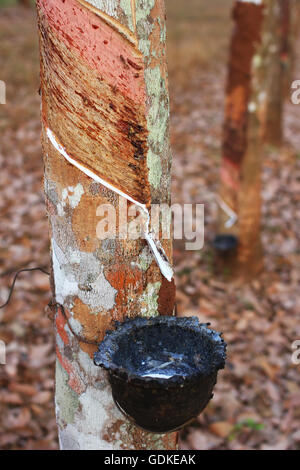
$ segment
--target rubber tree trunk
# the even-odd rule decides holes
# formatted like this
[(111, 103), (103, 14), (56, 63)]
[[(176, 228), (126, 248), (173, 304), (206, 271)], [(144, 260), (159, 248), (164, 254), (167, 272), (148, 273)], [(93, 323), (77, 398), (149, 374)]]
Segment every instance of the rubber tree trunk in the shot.
[[(56, 370), (56, 413), (61, 449), (176, 449), (177, 434), (155, 435), (140, 430), (128, 422), (115, 406), (106, 374), (93, 364), (93, 353), (107, 330), (113, 327), (114, 320), (122, 321), (126, 317), (174, 314), (175, 281), (166, 279), (152, 255), (144, 239), (130, 240), (125, 236), (99, 240), (97, 227), (101, 219), (97, 210), (105, 204), (116, 209), (117, 228), (126, 227), (119, 217), (129, 198), (149, 208), (151, 203), (170, 203), (169, 101), (167, 80), (165, 39), (166, 34), (164, 0), (37, 0), (40, 39), (41, 66), (42, 114), (43, 130), (42, 135), (45, 171), (45, 192), (49, 218), (53, 269), (53, 295), (56, 301), (64, 306), (66, 317), (59, 308), (56, 318), (57, 365)], [(172, 245), (169, 239), (163, 243), (167, 257), (172, 258)], [(101, 179), (97, 181), (88, 176), (89, 171)]]
[(282, 38), (281, 43), (281, 61), (283, 72), (283, 99), (289, 97), (290, 93), (290, 88), (292, 80), (292, 72), (294, 59), (293, 58), (294, 54), (293, 45), (294, 41), (293, 34), (293, 28), (294, 0), (280, 0), (281, 28), (281, 34)]
[(300, 6), (298, 0), (274, 0), (266, 2), (266, 22), (262, 39), (263, 47), (262, 57), (265, 70), (265, 78), (260, 102), (261, 110), (261, 135), (265, 143), (274, 146), (279, 146), (283, 140), (283, 125), (284, 103), (285, 99), (290, 97), (291, 84), (293, 80), (293, 75), (295, 56), (295, 46), (299, 30)]
[(221, 267), (227, 270), (227, 274), (244, 279), (252, 278), (262, 267), (260, 236), (261, 192), (261, 165), (262, 155), (261, 140), (259, 134), (259, 113), (260, 109), (259, 100), (261, 88), (262, 62), (262, 53), (261, 40), (264, 23), (264, 4), (256, 1), (236, 1), (233, 8), (234, 29), (231, 41), (228, 75), (226, 91), (225, 116), (221, 172), (220, 196), (229, 207), (236, 212), (239, 221), (232, 227), (226, 229), (225, 224), (228, 217), (225, 213), (220, 212), (218, 232), (235, 234), (239, 240), (238, 250), (221, 262)]
[(262, 59), (263, 59), (266, 72), (265, 77), (265, 83), (262, 92), (261, 134), (264, 142), (274, 146), (279, 146), (282, 141), (282, 123), (284, 92), (284, 64), (282, 60), (283, 32), (282, 26), (287, 20), (287, 13), (286, 9), (288, 0), (273, 0), (266, 3), (266, 27), (264, 31), (262, 39), (263, 47)]
[(265, 78), (261, 95), (261, 134), (264, 142), (273, 146), (278, 146), (282, 143), (283, 135), (283, 119), (284, 101), (287, 94), (287, 88), (290, 87), (290, 76), (292, 60), (291, 39), (291, 0), (270, 0), (265, 2), (266, 8), (266, 21), (262, 39), (263, 49), (262, 55), (263, 65), (265, 69)]

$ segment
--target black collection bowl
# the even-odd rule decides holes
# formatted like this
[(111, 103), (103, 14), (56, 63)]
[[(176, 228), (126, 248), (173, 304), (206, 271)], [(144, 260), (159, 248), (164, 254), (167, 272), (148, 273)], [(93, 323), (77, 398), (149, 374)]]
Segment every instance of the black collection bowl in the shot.
[(94, 357), (95, 364), (108, 370), (114, 400), (121, 411), (138, 426), (150, 432), (159, 433), (165, 433), (177, 430), (198, 416), (212, 398), (212, 392), (217, 380), (218, 370), (224, 368), (226, 355), (226, 345), (220, 334), (208, 328), (208, 324), (200, 324), (198, 317), (180, 318), (164, 316), (165, 317), (144, 318), (140, 317), (120, 323), (116, 322), (116, 329), (107, 333)]
[(217, 252), (221, 254), (226, 254), (231, 253), (237, 249), (238, 243), (238, 239), (235, 235), (229, 234), (218, 234), (220, 235), (216, 235), (213, 241), (213, 246)]

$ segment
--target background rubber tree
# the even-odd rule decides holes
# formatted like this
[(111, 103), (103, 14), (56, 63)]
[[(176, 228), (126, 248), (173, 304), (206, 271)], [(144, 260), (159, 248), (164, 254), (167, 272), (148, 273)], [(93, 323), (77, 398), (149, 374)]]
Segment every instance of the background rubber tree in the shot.
[(264, 142), (273, 146), (281, 146), (283, 139), (283, 124), (284, 104), (285, 100), (290, 94), (291, 84), (294, 65), (294, 50), (298, 28), (299, 18), (299, 4), (293, 0), (274, 0), (266, 3), (266, 24), (262, 38), (263, 46), (263, 50), (262, 57), (265, 70), (265, 78), (263, 88), (261, 95), (261, 134)]
[(226, 94), (224, 134), (222, 160), (220, 196), (237, 215), (238, 219), (235, 226), (226, 228), (225, 214), (220, 214), (218, 232), (230, 232), (238, 237), (239, 245), (235, 254), (222, 263), (235, 275), (245, 280), (255, 276), (262, 266), (262, 253), (260, 241), (261, 197), (261, 165), (263, 157), (263, 144), (280, 145), (282, 141), (283, 115), (284, 102), (291, 75), (293, 50), (298, 21), (297, 16), (299, 5), (291, 0), (241, 0), (235, 2), (233, 13), (235, 26), (230, 49), (229, 69)]
[(286, 80), (286, 93), (288, 97), (290, 97), (291, 89), (291, 83), (294, 79), (298, 79), (293, 74), (295, 66), (297, 40), (299, 35), (300, 23), (300, 4), (299, 0), (289, 0), (290, 12), (290, 19), (288, 35), (288, 40), (287, 40), (289, 48), (288, 53), (289, 51), (288, 62), (288, 72), (289, 74)]
[(283, 133), (283, 114), (284, 100), (286, 95), (285, 90), (285, 80), (288, 75), (290, 50), (289, 43), (290, 15), (290, 0), (273, 0), (266, 3), (265, 26), (262, 37), (262, 66), (265, 70), (265, 78), (261, 92), (261, 135), (264, 142), (273, 146), (278, 146), (282, 143)]
[[(61, 449), (176, 449), (177, 434), (153, 435), (138, 429), (127, 421), (114, 405), (106, 373), (93, 365), (93, 355), (106, 330), (112, 327), (114, 320), (122, 321), (126, 317), (164, 315), (174, 313), (175, 281), (162, 273), (145, 239), (129, 240), (126, 236), (101, 240), (97, 235), (104, 213), (98, 208), (107, 205), (116, 209), (117, 228), (126, 229), (126, 224), (121, 219), (121, 209), (128, 204), (128, 212), (132, 207), (133, 200), (145, 215), (151, 203), (170, 203), (169, 99), (167, 82), (165, 9), (163, 0), (37, 0), (41, 55), (42, 135), (45, 170), (45, 193), (50, 225), (52, 263), (53, 267), (52, 285), (54, 300), (64, 306), (65, 314), (59, 307), (55, 319), (56, 327), (57, 362), (56, 371), (56, 411)], [(172, 259), (172, 242), (166, 239), (163, 244), (168, 258)]]
[(229, 270), (231, 275), (244, 279), (250, 278), (256, 274), (262, 267), (260, 236), (261, 193), (261, 173), (262, 151), (259, 120), (260, 106), (259, 98), (262, 90), (264, 70), (262, 59), (263, 50), (261, 41), (266, 23), (266, 10), (269, 0), (262, 2), (258, 0), (250, 1), (236, 1), (233, 10), (234, 29), (231, 41), (225, 104), (225, 116), (222, 155), (220, 194), (221, 199), (237, 214), (238, 219), (234, 226), (226, 227), (227, 214), (220, 211), (218, 233), (230, 233), (236, 235), (240, 241), (237, 251), (223, 263), (222, 268)]
[(260, 108), (261, 136), (265, 144), (277, 147), (281, 145), (283, 141), (283, 125), (284, 107), (285, 99), (289, 97), (290, 93), (293, 74), (295, 55), (295, 47), (297, 36), (299, 29), (299, 4), (298, 0), (274, 0), (265, 2), (265, 15), (266, 19), (262, 37), (262, 66), (264, 69), (262, 88), (260, 96)]
[(282, 37), (281, 50), (281, 59), (282, 67), (284, 75), (283, 80), (283, 99), (287, 98), (290, 93), (294, 60), (294, 39), (293, 35), (294, 23), (293, 15), (297, 15), (295, 6), (296, 4), (294, 0), (280, 0), (281, 16), (281, 33)]

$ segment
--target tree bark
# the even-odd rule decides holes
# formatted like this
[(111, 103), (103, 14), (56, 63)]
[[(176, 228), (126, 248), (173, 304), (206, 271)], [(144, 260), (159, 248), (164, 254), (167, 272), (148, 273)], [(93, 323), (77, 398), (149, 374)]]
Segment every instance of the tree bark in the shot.
[(277, 147), (281, 145), (283, 140), (283, 125), (284, 103), (285, 99), (290, 96), (290, 91), (291, 87), (295, 56), (294, 45), (296, 41), (299, 28), (299, 13), (300, 13), (298, 0), (270, 0), (265, 2), (266, 8), (266, 18), (262, 41), (262, 58), (265, 71), (260, 103), (261, 113), (260, 112), (261, 130), (261, 135), (264, 143)]
[(293, 34), (293, 0), (280, 0), (281, 16), (281, 34), (282, 38), (281, 45), (281, 62), (283, 70), (283, 99), (287, 98), (290, 94), (290, 89), (292, 78), (293, 54), (293, 41), (294, 43)]
[(262, 54), (263, 66), (265, 69), (265, 77), (261, 97), (261, 135), (265, 143), (274, 146), (280, 146), (283, 138), (283, 118), (284, 102), (290, 82), (292, 61), (291, 32), (292, 25), (291, 16), (291, 0), (270, 0), (266, 2), (266, 19), (262, 39)]
[(297, 40), (299, 35), (300, 23), (300, 4), (299, 0), (289, 0), (290, 10), (290, 16), (288, 38), (288, 48), (289, 46), (288, 53), (289, 53), (288, 60), (288, 75), (286, 79), (285, 87), (287, 96), (290, 97), (291, 89), (291, 84), (293, 80), (298, 77), (293, 77), (295, 67), (296, 53), (295, 47), (296, 49)]
[[(106, 203), (116, 209), (118, 228), (124, 225), (119, 218), (123, 206), (136, 200), (140, 207), (149, 209), (152, 203), (170, 203), (169, 101), (167, 79), (165, 35), (166, 34), (164, 0), (37, 0), (40, 38), (41, 64), (42, 114), (43, 129), (42, 136), (45, 171), (45, 193), (50, 225), (51, 248), (53, 268), (53, 295), (57, 303), (63, 304), (68, 321), (60, 308), (56, 316), (57, 365), (56, 370), (56, 413), (61, 449), (176, 449), (177, 434), (155, 435), (142, 431), (127, 421), (114, 404), (106, 373), (93, 365), (93, 357), (96, 347), (115, 320), (123, 321), (126, 317), (164, 315), (173, 315), (175, 292), (174, 280), (166, 279), (144, 239), (130, 240), (126, 237), (101, 240), (97, 237), (97, 208)], [(172, 240), (164, 240), (163, 245), (168, 258), (172, 258)], [(87, 175), (97, 176), (95, 181)]]
[(268, 144), (275, 146), (279, 146), (282, 141), (282, 122), (284, 94), (284, 64), (282, 60), (283, 32), (282, 27), (288, 16), (286, 10), (287, 0), (270, 0), (266, 5), (266, 25), (264, 29), (262, 38), (263, 48), (262, 58), (264, 62), (265, 74), (265, 83), (262, 92), (261, 133), (263, 141)]
[(244, 279), (248, 279), (255, 275), (262, 267), (260, 236), (261, 190), (261, 163), (262, 157), (261, 140), (259, 134), (259, 115), (260, 107), (259, 102), (262, 79), (262, 51), (261, 44), (262, 30), (264, 23), (264, 4), (254, 1), (236, 1), (233, 9), (234, 29), (230, 47), (230, 54), (228, 75), (226, 91), (225, 116), (221, 172), (220, 198), (238, 215), (238, 222), (232, 227), (226, 229), (225, 224), (227, 215), (220, 212), (218, 231), (222, 233), (230, 233), (236, 235), (239, 241), (238, 249), (232, 256), (221, 262), (222, 268), (226, 268), (230, 275)]

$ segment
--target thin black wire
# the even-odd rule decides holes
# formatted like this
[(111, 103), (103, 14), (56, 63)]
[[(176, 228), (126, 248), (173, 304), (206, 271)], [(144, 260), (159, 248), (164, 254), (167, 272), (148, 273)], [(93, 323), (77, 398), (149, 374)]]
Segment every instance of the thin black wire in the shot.
[(22, 272), (26, 272), (39, 271), (49, 276), (51, 274), (44, 269), (40, 267), (35, 267), (37, 268), (27, 268), (21, 269), (18, 271), (16, 273), (13, 280), (12, 284), (10, 288), (9, 295), (7, 300), (4, 304), (0, 305), (0, 309), (1, 309), (7, 306), (11, 299), (13, 293), (14, 287), (18, 277)]
[[(57, 302), (53, 302), (52, 299), (47, 306), (51, 309), (55, 308), (57, 315), (57, 307), (60, 307), (62, 315), (63, 315), (72, 334), (76, 337), (78, 341), (88, 344), (93, 345), (98, 345), (98, 342), (92, 341), (85, 338), (79, 335), (75, 332), (71, 326), (63, 305)], [(24, 268), (17, 271), (14, 277), (12, 284), (10, 288), (9, 295), (5, 303), (0, 305), (0, 309), (4, 308), (10, 301), (14, 290), (15, 284), (19, 275), (24, 272), (28, 272), (39, 271), (50, 277), (50, 273), (45, 270), (44, 268), (40, 267), (34, 268)], [(177, 303), (175, 303), (175, 314), (177, 317)]]
[[(48, 305), (51, 310), (55, 308), (57, 315), (57, 307), (60, 307), (61, 312), (65, 319), (72, 333), (77, 339), (78, 341), (93, 345), (98, 345), (98, 343), (87, 339), (79, 335), (75, 332), (71, 326), (63, 305), (57, 302), (51, 300)], [(28, 272), (39, 271), (50, 277), (50, 273), (45, 270), (44, 268), (40, 267), (36, 267), (34, 268), (24, 268), (17, 271), (15, 275), (11, 286), (9, 292), (9, 296), (4, 304), (0, 305), (0, 309), (4, 308), (10, 301), (14, 290), (15, 284), (19, 275), (24, 272)]]

